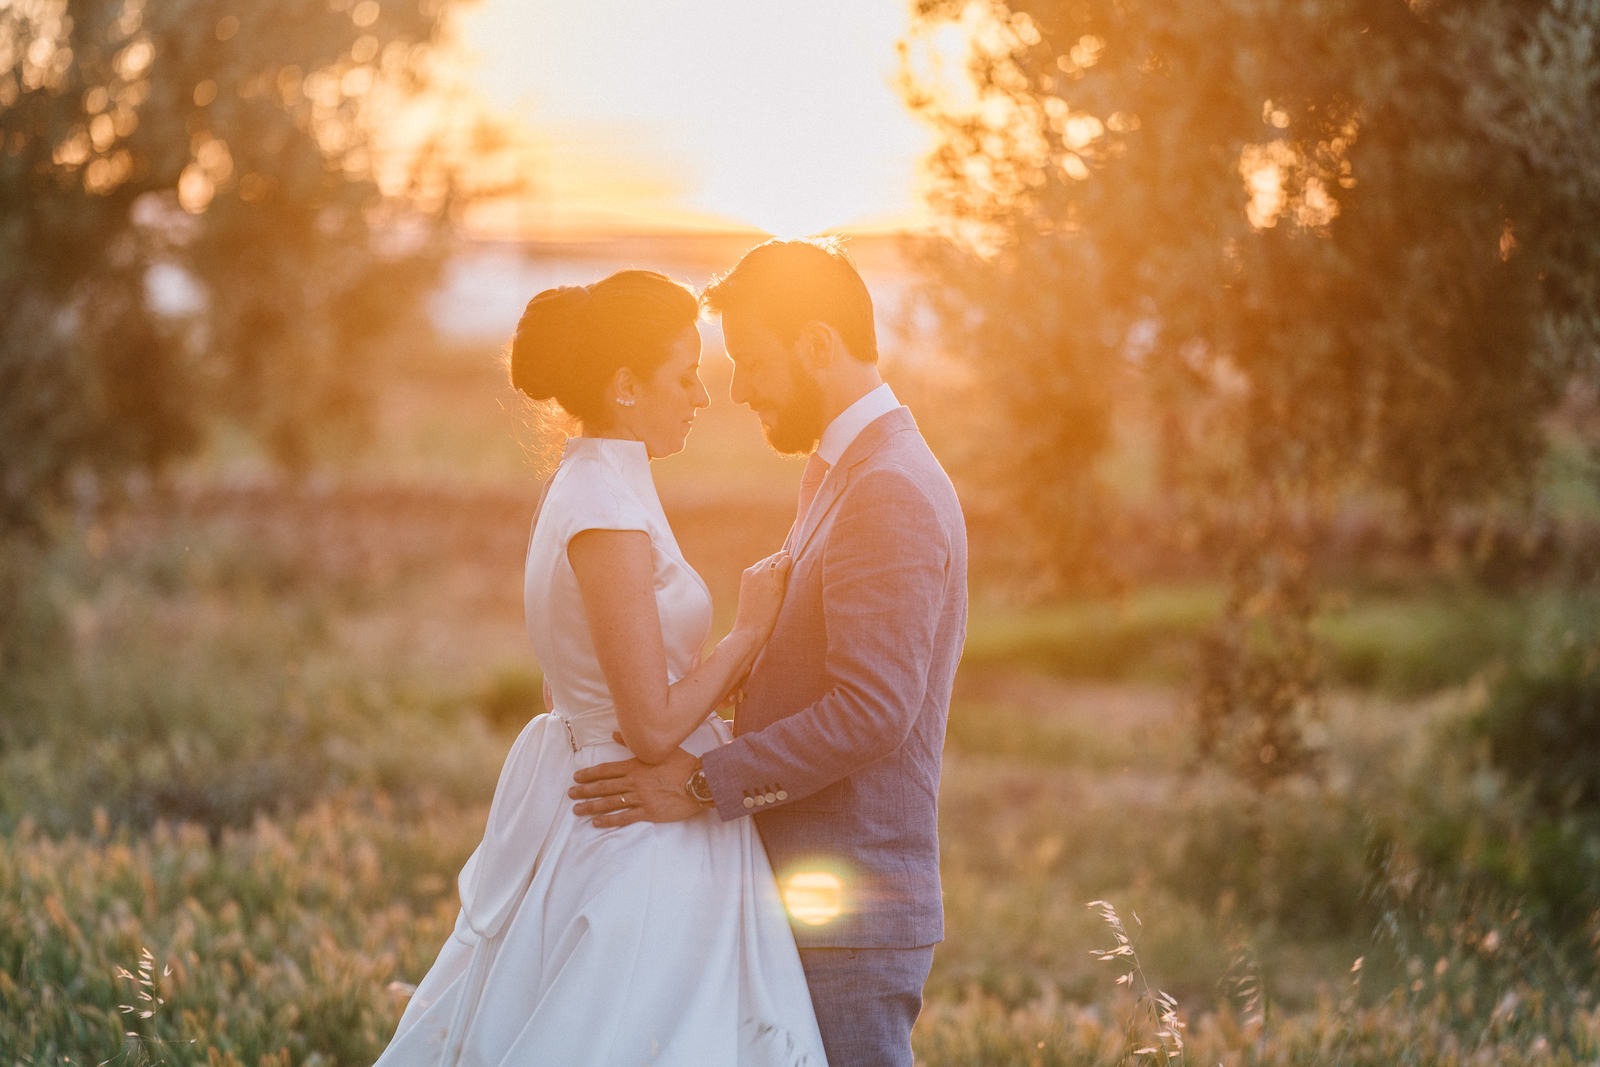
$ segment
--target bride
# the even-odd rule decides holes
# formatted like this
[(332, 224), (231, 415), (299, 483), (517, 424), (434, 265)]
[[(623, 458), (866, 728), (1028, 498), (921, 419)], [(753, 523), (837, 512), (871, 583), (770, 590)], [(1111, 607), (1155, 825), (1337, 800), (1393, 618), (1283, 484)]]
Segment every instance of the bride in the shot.
[(501, 771), (483, 839), (459, 875), (460, 912), (453, 932), (414, 994), (378, 1067), (410, 1065), (823, 1065), (824, 1055), (805, 979), (766, 856), (749, 820), (702, 818), (602, 829), (572, 813), (566, 792), (576, 769), (631, 756), (657, 763), (681, 746), (696, 756), (728, 740), (730, 731), (713, 710), (742, 679), (775, 621), (789, 565), (781, 552), (744, 572), (735, 626), (707, 656), (700, 655), (713, 619), (709, 591), (680, 553), (655, 492), (648, 460), (681, 451), (696, 411), (710, 402), (699, 377), (700, 342), (694, 293), (659, 273), (629, 269), (589, 286), (546, 290), (529, 301), (511, 345), (512, 383), (538, 402), (553, 399), (579, 421), (537, 510), (524, 568), (525, 621), (534, 652), (546, 674), (553, 710), (533, 718), (516, 739)]

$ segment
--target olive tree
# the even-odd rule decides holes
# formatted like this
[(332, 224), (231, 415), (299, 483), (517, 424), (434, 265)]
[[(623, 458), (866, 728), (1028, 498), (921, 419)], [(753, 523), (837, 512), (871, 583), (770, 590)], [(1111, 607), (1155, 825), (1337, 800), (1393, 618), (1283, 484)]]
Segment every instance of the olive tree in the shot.
[[(1526, 499), (1545, 444), (1542, 421), (1573, 382), (1599, 379), (1600, 87), (1600, 4), (1592, 0), (1217, 0), (1199, 5), (1116, 0), (918, 0), (903, 82), (908, 98), (938, 130), (931, 189), (949, 236), (924, 257), (952, 347), (980, 366), (1007, 439), (987, 452), (983, 479), (1033, 531), (1041, 563), (1069, 582), (1103, 564), (1095, 544), (1111, 504), (1100, 466), (1117, 423), (1137, 410), (1150, 423), (1163, 495), (1177, 523), (1231, 581), (1228, 603), (1209, 645), (1199, 699), (1202, 741), (1260, 783), (1308, 765), (1305, 718), (1315, 710), (1318, 662), (1309, 627), (1318, 602), (1313, 560), (1332, 516), (1357, 495), (1426, 534), (1459, 508)], [(954, 31), (964, 50), (954, 78), (926, 61)]]
[(254, 431), (291, 470), (304, 465), (310, 435), (358, 415), (371, 355), (382, 345), (423, 328), (419, 308), (443, 255), (443, 223), (462, 194), (461, 163), (442, 150), (441, 132), (420, 128), (413, 113), (437, 81), (436, 57), (448, 26), (445, 0), (271, 0), (243, 5), (210, 0), (18, 0), (0, 7), (0, 405), (0, 535), (37, 527), (72, 480), (133, 470), (151, 471), (195, 448), (215, 418), (230, 418)]

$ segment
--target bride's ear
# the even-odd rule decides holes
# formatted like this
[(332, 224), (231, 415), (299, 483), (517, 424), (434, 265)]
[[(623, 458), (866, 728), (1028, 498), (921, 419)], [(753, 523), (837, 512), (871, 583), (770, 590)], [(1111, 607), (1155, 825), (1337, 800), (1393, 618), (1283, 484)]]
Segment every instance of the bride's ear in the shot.
[(642, 390), (642, 384), (631, 368), (625, 366), (617, 369), (613, 374), (607, 388), (607, 400), (609, 404), (626, 408), (634, 406)]

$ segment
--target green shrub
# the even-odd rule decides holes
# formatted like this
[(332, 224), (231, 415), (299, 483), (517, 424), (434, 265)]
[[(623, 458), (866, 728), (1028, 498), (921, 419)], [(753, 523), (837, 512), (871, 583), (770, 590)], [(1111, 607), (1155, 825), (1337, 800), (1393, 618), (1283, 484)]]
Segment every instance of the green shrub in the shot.
[(1193, 796), (1174, 827), (1172, 858), (1166, 877), (1170, 884), (1205, 901), (1223, 903), (1253, 925), (1265, 925), (1296, 938), (1336, 938), (1362, 926), (1365, 913), (1362, 900), (1370, 825), (1359, 798), (1335, 794), (1309, 782), (1290, 782), (1260, 797), (1241, 787)]
[(1524, 896), (1531, 912), (1559, 939), (1594, 915), (1600, 895), (1600, 644), (1581, 629), (1568, 628), (1553, 642), (1532, 641), (1522, 659), (1499, 681), (1474, 725), (1485, 746), (1489, 761), (1527, 801), (1524, 816), (1499, 872), (1508, 888)]
[(1513, 781), (1526, 786), (1540, 809), (1550, 814), (1600, 813), (1600, 648), (1583, 649), (1575, 646), (1562, 650), (1549, 665), (1522, 662), (1503, 678), (1480, 719), (1491, 761)]

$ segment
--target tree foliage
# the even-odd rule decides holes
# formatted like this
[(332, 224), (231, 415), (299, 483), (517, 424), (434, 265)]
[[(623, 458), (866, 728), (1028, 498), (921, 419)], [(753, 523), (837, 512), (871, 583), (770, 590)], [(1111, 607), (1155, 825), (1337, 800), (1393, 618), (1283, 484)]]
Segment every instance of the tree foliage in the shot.
[(1321, 532), (1351, 493), (1386, 501), (1422, 531), (1437, 529), (1454, 508), (1526, 498), (1545, 443), (1542, 421), (1574, 379), (1600, 380), (1600, 55), (1600, 4), (1593, 0), (1218, 0), (1200, 5), (1097, 0), (919, 0), (913, 49), (926, 49), (953, 25), (967, 46), (960, 78), (940, 78), (908, 50), (906, 94), (940, 133), (932, 163), (934, 203), (950, 223), (951, 239), (929, 255), (944, 321), (977, 366), (1005, 368), (982, 378), (1010, 432), (984, 477), (1031, 526), (1046, 562), (1068, 581), (1093, 572), (1108, 499), (1097, 470), (1117, 421), (1142, 404), (1153, 426), (1163, 498), (1232, 579), (1233, 595), (1212, 643), (1201, 698), (1203, 737), (1263, 781), (1305, 764), (1304, 716), (1312, 710), (1318, 668), (1308, 629), (1317, 601), (1312, 562)]
[(0, 7), (0, 404), (0, 534), (37, 527), (43, 514), (80, 476), (154, 470), (195, 448), (213, 421), (227, 417), (252, 430), (290, 469), (305, 465), (310, 435), (360, 413), (362, 385), (378, 346), (421, 324), (419, 308), (440, 260), (440, 228), (461, 190), (456, 173), (428, 136), (397, 137), (405, 104), (430, 86), (448, 0), (272, 0), (242, 5), (213, 0), (15, 0)]

